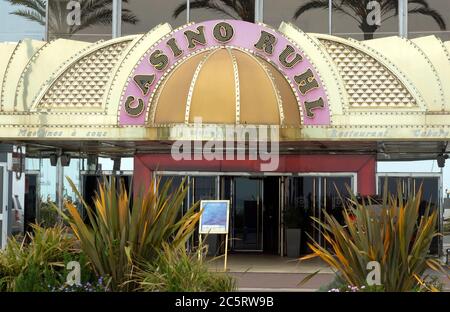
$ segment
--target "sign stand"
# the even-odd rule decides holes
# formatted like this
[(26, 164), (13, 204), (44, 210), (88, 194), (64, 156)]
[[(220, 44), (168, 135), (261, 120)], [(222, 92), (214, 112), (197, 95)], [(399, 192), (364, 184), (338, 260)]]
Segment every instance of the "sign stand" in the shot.
[(202, 213), (200, 217), (199, 236), (200, 242), (202, 242), (202, 234), (225, 234), (225, 243), (224, 266), (224, 272), (228, 271), (227, 270), (228, 252), (228, 240), (229, 218), (229, 212), (230, 200), (201, 200), (200, 206)]
[[(228, 234), (229, 233), (225, 234), (225, 246), (224, 263), (224, 272), (227, 272), (227, 263), (228, 247)], [(199, 234), (199, 240), (201, 243), (202, 239), (202, 234)], [(200, 253), (199, 256), (200, 257), (201, 257)]]
[(224, 272), (227, 272), (227, 262), (228, 246), (228, 232), (225, 236), (225, 249), (224, 266)]

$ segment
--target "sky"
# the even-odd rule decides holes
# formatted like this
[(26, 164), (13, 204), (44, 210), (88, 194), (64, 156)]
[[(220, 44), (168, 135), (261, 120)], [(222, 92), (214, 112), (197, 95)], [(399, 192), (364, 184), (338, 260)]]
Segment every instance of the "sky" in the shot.
[(27, 37), (28, 38), (32, 38), (40, 40), (44, 38), (44, 27), (39, 25), (35, 23), (30, 22), (22, 18), (9, 14), (13, 9), (5, 0), (0, 0), (0, 41), (17, 41)]

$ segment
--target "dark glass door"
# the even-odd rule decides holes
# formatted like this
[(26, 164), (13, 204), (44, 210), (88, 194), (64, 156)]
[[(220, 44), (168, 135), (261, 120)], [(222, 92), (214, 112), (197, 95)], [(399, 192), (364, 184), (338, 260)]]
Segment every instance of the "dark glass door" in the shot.
[(234, 178), (233, 194), (233, 249), (237, 251), (262, 251), (263, 249), (262, 240), (263, 227), (262, 196), (262, 179), (258, 179), (243, 177)]
[[(439, 177), (416, 177), (411, 179), (411, 189), (414, 193), (418, 192), (422, 185), (422, 200), (420, 205), (419, 212), (420, 216), (424, 215), (428, 207), (433, 211), (438, 210), (438, 221), (436, 225), (436, 231), (440, 232), (441, 216), (439, 212), (440, 205), (439, 186), (440, 181)], [(439, 255), (442, 248), (441, 236), (435, 236), (432, 241), (430, 248), (430, 253), (434, 255)]]
[[(343, 201), (350, 196), (349, 189), (351, 192), (352, 182), (352, 177), (341, 177), (331, 176), (329, 177), (323, 177), (321, 180), (321, 209), (329, 215), (334, 217), (340, 224), (344, 224), (344, 218), (343, 211), (345, 203)], [(326, 247), (326, 241), (320, 236), (320, 242), (322, 246)], [(323, 213), (320, 218), (323, 222), (325, 219)]]
[(300, 255), (312, 253), (307, 243), (316, 242), (325, 248), (325, 241), (322, 235), (322, 228), (317, 221), (324, 221), (324, 211), (333, 216), (338, 220), (343, 222), (343, 204), (342, 200), (348, 197), (348, 188), (352, 189), (352, 176), (299, 176), (287, 178), (285, 184), (285, 208), (284, 212), (285, 246), (285, 254), (290, 257), (296, 257)]
[(8, 211), (5, 209), (7, 204), (7, 198), (5, 198), (5, 194), (7, 194), (7, 188), (6, 169), (6, 165), (1, 164), (3, 165), (0, 165), (0, 249), (1, 249), (6, 246), (7, 236), (7, 221), (8, 223), (7, 215)]
[[(436, 176), (425, 177), (417, 176), (380, 176), (378, 180), (379, 185), (378, 192), (381, 196), (387, 183), (387, 190), (389, 194), (396, 195), (398, 190), (398, 186), (400, 186), (405, 199), (412, 195), (416, 194), (422, 185), (422, 200), (420, 205), (419, 218), (424, 214), (429, 205), (431, 210), (436, 209), (440, 210), (440, 178)], [(430, 247), (430, 253), (434, 255), (439, 255), (442, 250), (442, 240), (440, 236), (434, 237)], [(441, 214), (438, 214), (438, 221), (435, 229), (440, 232), (442, 221)]]
[(303, 177), (290, 177), (285, 180), (285, 207), (283, 220), (285, 231), (285, 244), (286, 255), (290, 257), (297, 257), (302, 254), (306, 254), (310, 252), (308, 248), (307, 243), (311, 236), (316, 242), (320, 239), (318, 230), (314, 223), (313, 218), (320, 216), (317, 207), (318, 207), (319, 177), (312, 177), (307, 176)]
[(31, 224), (35, 223), (38, 219), (37, 213), (38, 209), (38, 197), (37, 199), (38, 194), (37, 190), (38, 184), (38, 174), (25, 174), (25, 187), (24, 210), (24, 233), (32, 231)]

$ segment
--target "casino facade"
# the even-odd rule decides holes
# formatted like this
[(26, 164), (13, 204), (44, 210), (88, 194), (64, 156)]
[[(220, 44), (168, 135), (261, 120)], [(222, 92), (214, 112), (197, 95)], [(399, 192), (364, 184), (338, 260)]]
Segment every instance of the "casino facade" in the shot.
[[(162, 24), (141, 35), (134, 35), (93, 43), (63, 39), (49, 41), (24, 40), (14, 44), (0, 43), (0, 137), (3, 142), (26, 148), (27, 157), (51, 158), (55, 153), (91, 159), (98, 157), (134, 157), (133, 177), (128, 180), (136, 187), (148, 186), (152, 177), (173, 178), (176, 185), (186, 176), (190, 189), (185, 206), (201, 199), (229, 199), (231, 203), (230, 249), (235, 252), (248, 251), (290, 256), (305, 253), (307, 233), (322, 242), (321, 237), (310, 221), (311, 216), (320, 218), (324, 209), (337, 216), (343, 211), (340, 196), (349, 190), (362, 196), (376, 195), (386, 182), (392, 191), (399, 181), (406, 192), (413, 192), (424, 183), (426, 200), (441, 211), (442, 180), (440, 175), (381, 176), (377, 174), (377, 162), (385, 160), (422, 160), (442, 158), (446, 152), (450, 135), (450, 42), (444, 42), (432, 35), (409, 40), (395, 36), (363, 41), (322, 34), (306, 33), (290, 23), (283, 23), (276, 29), (261, 23), (252, 23), (236, 20), (211, 20), (173, 28), (168, 24)], [(220, 238), (209, 238), (211, 250), (220, 249)], [(431, 253), (440, 254), (442, 242), (437, 238)], [(96, 176), (95, 168), (90, 174)]]

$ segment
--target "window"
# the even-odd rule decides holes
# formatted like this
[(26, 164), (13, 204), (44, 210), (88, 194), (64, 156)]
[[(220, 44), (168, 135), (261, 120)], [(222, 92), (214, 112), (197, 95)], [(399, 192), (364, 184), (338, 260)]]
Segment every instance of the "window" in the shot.
[[(123, 3), (122, 26), (122, 34), (125, 35), (146, 33), (156, 26), (163, 23), (169, 23), (174, 29), (182, 25), (186, 24), (187, 18), (187, 14), (185, 9), (186, 5), (186, 0), (134, 0)], [(176, 15), (176, 11), (180, 11), (180, 13)], [(135, 16), (135, 20), (130, 18)]]
[[(309, 9), (301, 10), (301, 8), (311, 2), (311, 0), (286, 0), (282, 1), (274, 0), (264, 0), (264, 23), (276, 28), (278, 28), (281, 22), (291, 22), (305, 32), (328, 33), (329, 29), (328, 20), (328, 5), (315, 9)], [(302, 13), (295, 19), (295, 14), (300, 13), (299, 9)]]
[(332, 26), (333, 34), (338, 36), (352, 38), (358, 40), (368, 40), (382, 37), (398, 35), (399, 29), (398, 4), (397, 1), (386, 1), (382, 0), (368, 1), (358, 1), (356, 5), (354, 1), (340, 1), (334, 0), (332, 20)]
[[(255, 12), (255, 0), (239, 0), (234, 2), (234, 4), (227, 6), (223, 0), (215, 0), (203, 1), (191, 0), (190, 21), (197, 22), (201, 22), (206, 20), (225, 19), (239, 19), (247, 21), (254, 22)], [(198, 5), (196, 4), (201, 2), (206, 2), (206, 5)]]
[(112, 0), (100, 0), (96, 1), (80, 0), (49, 0), (48, 37), (50, 40), (60, 38), (94, 42), (103, 39), (110, 39), (112, 36)]
[(450, 1), (436, 0), (425, 0), (429, 7), (428, 9), (421, 5), (410, 3), (409, 6), (408, 26), (410, 39), (429, 35), (435, 35), (444, 41), (450, 41)]

